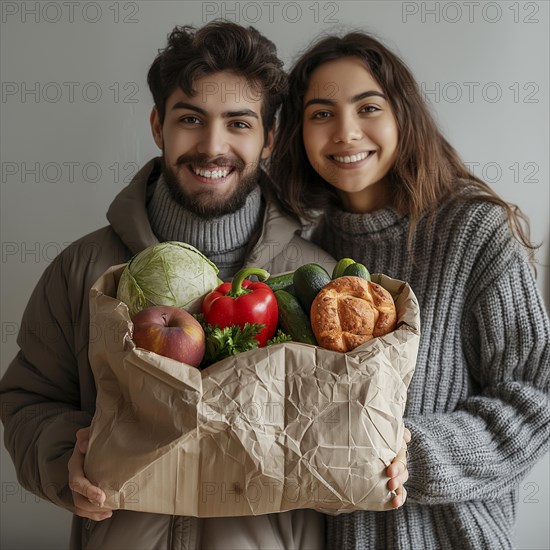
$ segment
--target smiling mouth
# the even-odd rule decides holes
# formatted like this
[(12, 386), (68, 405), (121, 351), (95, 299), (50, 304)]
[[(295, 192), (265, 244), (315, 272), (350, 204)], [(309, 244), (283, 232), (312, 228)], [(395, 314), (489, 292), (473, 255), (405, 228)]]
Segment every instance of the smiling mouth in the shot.
[(189, 169), (196, 175), (203, 178), (208, 179), (212, 181), (221, 180), (225, 178), (234, 171), (234, 167), (218, 167), (206, 168), (190, 165), (188, 165)]
[(343, 164), (351, 164), (359, 162), (366, 159), (371, 156), (374, 155), (375, 151), (367, 151), (351, 155), (340, 156), (338, 155), (329, 155), (329, 158)]

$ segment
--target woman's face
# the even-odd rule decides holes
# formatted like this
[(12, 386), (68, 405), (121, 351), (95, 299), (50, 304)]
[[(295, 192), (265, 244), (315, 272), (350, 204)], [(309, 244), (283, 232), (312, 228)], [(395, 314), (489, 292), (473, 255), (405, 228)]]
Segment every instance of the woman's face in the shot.
[(368, 212), (390, 204), (391, 198), (387, 175), (395, 159), (398, 140), (397, 125), (389, 104), (380, 87), (358, 58), (349, 57), (328, 62), (318, 67), (311, 75), (304, 99), (303, 140), (308, 159), (315, 171), (325, 180), (336, 188), (347, 210), (354, 212)]

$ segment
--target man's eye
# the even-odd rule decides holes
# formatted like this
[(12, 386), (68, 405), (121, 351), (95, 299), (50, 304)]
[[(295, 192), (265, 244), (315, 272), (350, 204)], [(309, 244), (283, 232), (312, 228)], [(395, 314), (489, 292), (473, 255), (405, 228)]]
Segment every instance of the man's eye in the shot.
[(234, 121), (230, 123), (231, 127), (234, 127), (240, 129), (247, 129), (251, 127), (246, 123), (241, 121)]
[(180, 119), (180, 122), (187, 124), (196, 124), (200, 123), (200, 119), (195, 116), (185, 116)]

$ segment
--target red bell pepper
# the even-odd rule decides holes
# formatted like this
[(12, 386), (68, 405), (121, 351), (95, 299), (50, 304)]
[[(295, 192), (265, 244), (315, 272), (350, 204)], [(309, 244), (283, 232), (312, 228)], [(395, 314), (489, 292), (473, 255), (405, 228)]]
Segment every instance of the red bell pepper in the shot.
[(269, 339), (273, 337), (276, 331), (278, 320), (278, 308), (276, 299), (273, 292), (269, 286), (261, 282), (253, 282), (244, 279), (249, 276), (255, 275), (262, 280), (268, 279), (269, 275), (267, 271), (257, 268), (243, 268), (234, 277), (232, 283), (223, 283), (207, 295), (202, 301), (202, 310), (206, 323), (213, 325), (217, 325), (221, 328), (237, 325), (243, 328), (246, 323), (256, 323), (265, 325), (261, 332), (254, 337), (259, 343), (259, 347), (263, 347)]

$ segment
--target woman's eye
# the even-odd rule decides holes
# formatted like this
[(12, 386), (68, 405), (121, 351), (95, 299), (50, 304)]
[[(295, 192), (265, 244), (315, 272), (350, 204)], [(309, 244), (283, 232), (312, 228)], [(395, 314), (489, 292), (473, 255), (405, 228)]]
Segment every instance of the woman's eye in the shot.
[(366, 112), (371, 113), (375, 112), (380, 111), (380, 109), (374, 105), (366, 105), (360, 109), (360, 112)]
[(318, 112), (317, 112), (312, 115), (312, 119), (325, 119), (330, 117), (331, 115), (331, 113), (327, 111), (320, 111)]

